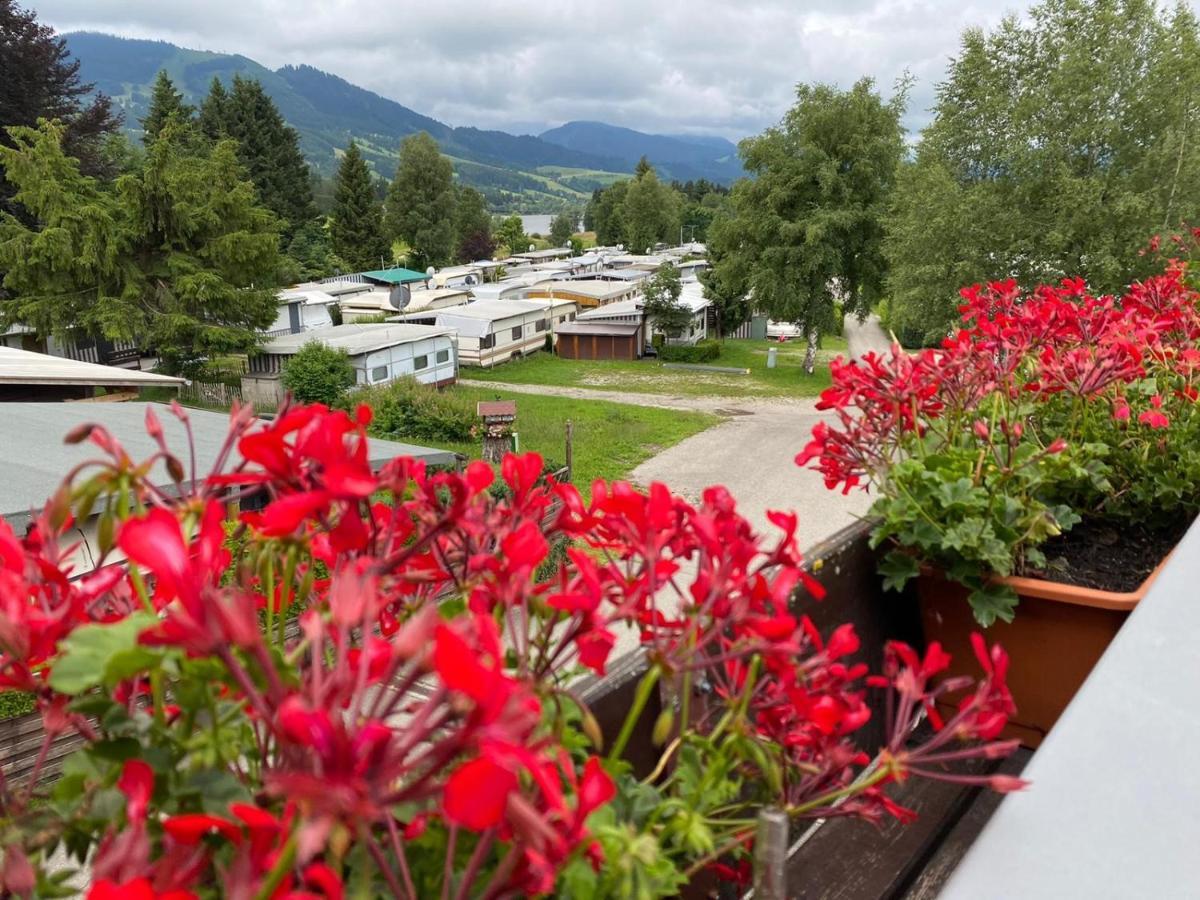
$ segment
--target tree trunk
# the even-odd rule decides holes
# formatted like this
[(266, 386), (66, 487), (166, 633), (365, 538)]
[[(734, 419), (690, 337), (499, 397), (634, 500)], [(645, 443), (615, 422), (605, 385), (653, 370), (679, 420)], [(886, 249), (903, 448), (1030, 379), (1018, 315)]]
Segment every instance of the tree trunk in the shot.
[(810, 375), (814, 373), (816, 354), (819, 342), (819, 330), (815, 327), (809, 327), (807, 330), (807, 345), (804, 363), (805, 372)]

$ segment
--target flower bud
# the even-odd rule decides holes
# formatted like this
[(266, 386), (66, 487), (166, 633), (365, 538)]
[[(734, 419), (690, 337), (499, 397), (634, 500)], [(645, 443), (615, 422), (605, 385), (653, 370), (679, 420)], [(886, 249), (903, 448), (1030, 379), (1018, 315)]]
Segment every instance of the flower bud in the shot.
[(988, 787), (997, 792), (1004, 793), (1019, 791), (1025, 789), (1030, 783), (1018, 777), (1000, 774), (990, 776), (988, 780)]
[(973, 427), (974, 434), (981, 440), (986, 440), (989, 438), (990, 432), (988, 425), (984, 420), (980, 419), (974, 422)]
[(69, 430), (64, 439), (64, 443), (73, 445), (81, 443), (88, 439), (95, 427), (95, 423), (83, 423)]
[(655, 746), (661, 746), (666, 743), (674, 725), (674, 710), (668, 707), (660, 713), (655, 723), (652, 733), (652, 741)]
[(590, 710), (583, 709), (582, 731), (591, 742), (597, 752), (602, 752), (604, 744), (602, 731), (598, 721)]

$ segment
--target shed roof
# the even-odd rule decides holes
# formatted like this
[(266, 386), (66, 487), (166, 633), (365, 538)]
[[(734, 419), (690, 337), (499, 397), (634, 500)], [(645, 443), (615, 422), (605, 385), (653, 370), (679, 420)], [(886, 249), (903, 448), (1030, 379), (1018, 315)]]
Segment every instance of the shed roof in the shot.
[(424, 273), (401, 267), (368, 271), (360, 273), (363, 278), (388, 284), (404, 284), (419, 281), (427, 281), (431, 277)]
[(180, 385), (185, 383), (183, 379), (132, 369), (127, 369), (39, 353), (16, 348), (0, 347), (0, 384), (70, 385), (132, 387), (160, 385)]
[(546, 301), (522, 300), (479, 299), (466, 304), (450, 308), (439, 314), (439, 322), (442, 316), (477, 319), (493, 321), (531, 313), (544, 312), (547, 307)]
[[(77, 425), (92, 422), (104, 425), (118, 439), (135, 460), (148, 458), (159, 449), (145, 431), (146, 408), (154, 408), (162, 425), (167, 444), (183, 459), (188, 445), (184, 428), (164, 404), (130, 403), (13, 403), (5, 406), (5, 428), (0, 431), (0, 462), (6, 475), (0, 479), (0, 515), (15, 525), (26, 521), (30, 510), (40, 508), (72, 467), (96, 455), (95, 447), (87, 442), (73, 446), (63, 443), (63, 436)], [(224, 443), (229, 423), (229, 414), (191, 408), (188, 412), (195, 440), (197, 472), (203, 472), (214, 462)], [(369, 460), (377, 467), (397, 456), (412, 456), (438, 466), (453, 464), (454, 452), (372, 438), (369, 442)], [(171, 482), (161, 462), (151, 472), (164, 485)], [(230, 464), (236, 465), (240, 458), (235, 450)]]
[(641, 327), (641, 323), (632, 323), (612, 321), (577, 321), (560, 324), (555, 330), (557, 334), (562, 335), (576, 334), (584, 335), (635, 336)]
[(281, 336), (263, 345), (263, 352), (281, 355), (291, 355), (296, 353), (307, 343), (317, 341), (329, 347), (345, 350), (350, 356), (357, 356), (384, 348), (450, 334), (450, 328), (402, 323), (353, 323), (315, 329), (297, 334)]

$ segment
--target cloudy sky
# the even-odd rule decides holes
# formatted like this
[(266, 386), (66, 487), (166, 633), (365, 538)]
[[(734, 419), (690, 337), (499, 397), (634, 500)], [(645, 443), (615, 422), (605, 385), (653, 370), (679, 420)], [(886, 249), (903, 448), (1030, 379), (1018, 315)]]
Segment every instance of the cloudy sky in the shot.
[(655, 132), (718, 133), (736, 140), (777, 120), (789, 103), (795, 82), (821, 80), (847, 85), (863, 75), (873, 76), (886, 93), (905, 69), (917, 77), (908, 124), (915, 129), (926, 123), (934, 91), (965, 27), (995, 25), (1006, 12), (1023, 13), (1026, 3), (977, 0), (682, 0), (543, 0), (537, 3), (483, 0), (146, 0), (24, 0), (58, 30), (92, 29), (136, 37), (163, 39), (187, 47), (243, 54), (269, 66), (305, 63), (324, 69), (450, 124), (533, 132), (574, 119), (593, 119)]

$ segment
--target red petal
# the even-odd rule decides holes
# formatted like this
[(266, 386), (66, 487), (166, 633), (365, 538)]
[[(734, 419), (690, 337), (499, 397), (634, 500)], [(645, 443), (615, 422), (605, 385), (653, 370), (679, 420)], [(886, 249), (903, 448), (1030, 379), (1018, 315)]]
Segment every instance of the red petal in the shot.
[(481, 831), (499, 824), (503, 816), (509, 795), (517, 786), (517, 777), (511, 772), (482, 757), (463, 764), (450, 776), (445, 787), (443, 808), (446, 819), (474, 831)]

